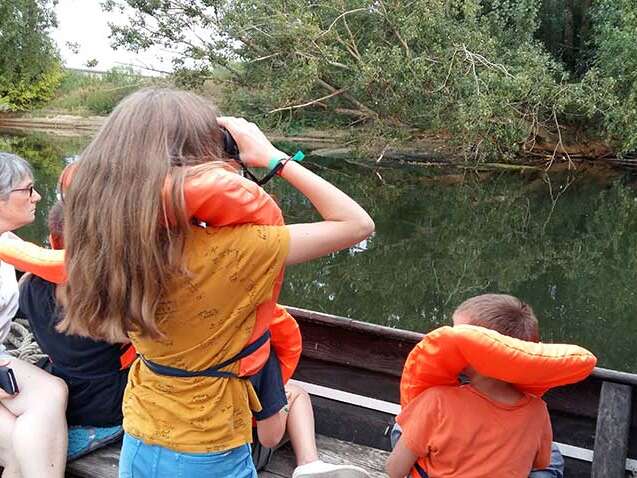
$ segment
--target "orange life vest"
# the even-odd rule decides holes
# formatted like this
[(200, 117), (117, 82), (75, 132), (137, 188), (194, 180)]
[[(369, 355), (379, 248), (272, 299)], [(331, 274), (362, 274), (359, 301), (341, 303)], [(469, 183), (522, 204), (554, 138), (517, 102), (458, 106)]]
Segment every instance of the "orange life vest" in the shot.
[(271, 343), (275, 351), (280, 364), (284, 384), (287, 383), (292, 376), (298, 364), (302, 350), (302, 339), (299, 326), (295, 319), (289, 314), (285, 308), (278, 304), (275, 308), (274, 316), (269, 328), (271, 335)]
[(438, 385), (458, 385), (458, 376), (466, 367), (471, 367), (479, 374), (514, 384), (522, 391), (539, 397), (551, 388), (581, 381), (591, 373), (596, 363), (596, 358), (591, 352), (577, 345), (540, 343), (528, 342), (503, 335), (493, 330), (473, 325), (460, 325), (455, 327), (445, 326), (426, 334), (410, 353), (405, 363), (400, 386), (401, 406), (405, 406), (426, 389)]
[[(410, 353), (405, 363), (400, 385), (400, 400), (403, 408), (429, 387), (444, 385), (454, 386), (459, 384), (458, 376), (466, 367), (471, 367), (479, 374), (514, 384), (522, 391), (539, 397), (551, 388), (580, 381), (590, 375), (598, 359), (589, 351), (577, 345), (537, 343), (524, 341), (503, 335), (493, 330), (477, 326), (467, 325), (460, 325), (455, 327), (445, 326), (426, 334)], [(411, 472), (411, 476), (415, 478), (426, 476), (424, 459), (419, 459)]]
[[(185, 181), (183, 190), (187, 216), (214, 226), (224, 226), (240, 224), (284, 225), (283, 217), (280, 209), (271, 196), (255, 183), (223, 168), (205, 164), (192, 167), (192, 172)], [(274, 346), (285, 374), (291, 375), (296, 366), (301, 348), (298, 326), (292, 317), (283, 309), (276, 306), (284, 274), (283, 269), (277, 278), (271, 299), (257, 307), (255, 326), (246, 345), (256, 342), (265, 334), (274, 320), (275, 331), (271, 331), (271, 340), (267, 340), (246, 357), (240, 359), (239, 376), (250, 376), (259, 371), (269, 356), (271, 341)], [(66, 279), (63, 250), (46, 249), (27, 242), (3, 239), (0, 243), (0, 259), (21, 270), (31, 272), (53, 283), (63, 283)], [(170, 179), (167, 179), (163, 194), (169, 221), (173, 220), (172, 208), (165, 199), (171, 186)], [(71, 167), (63, 173), (60, 183), (62, 188), (67, 187), (73, 172)], [(298, 350), (298, 355), (290, 353)]]

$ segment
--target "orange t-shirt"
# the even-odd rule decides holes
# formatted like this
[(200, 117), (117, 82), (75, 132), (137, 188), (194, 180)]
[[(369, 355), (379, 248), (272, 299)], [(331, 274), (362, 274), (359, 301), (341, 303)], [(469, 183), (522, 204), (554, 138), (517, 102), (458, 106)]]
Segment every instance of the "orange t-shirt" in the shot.
[[(409, 449), (420, 457), (418, 462), (431, 478), (485, 478), (490, 477), (527, 478), (531, 469), (548, 467), (550, 461), (552, 430), (547, 408), (544, 400), (526, 394), (517, 404), (509, 405), (494, 401), (469, 385), (434, 387), (426, 390), (404, 409), (396, 419), (403, 431), (402, 438)], [(412, 471), (414, 477), (420, 476)]]

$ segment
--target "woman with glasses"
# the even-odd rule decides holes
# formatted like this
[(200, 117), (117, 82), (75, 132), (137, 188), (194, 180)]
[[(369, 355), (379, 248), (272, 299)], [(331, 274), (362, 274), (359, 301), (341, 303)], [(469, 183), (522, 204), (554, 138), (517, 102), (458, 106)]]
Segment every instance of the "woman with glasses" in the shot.
[[(11, 320), (18, 310), (18, 287), (14, 267), (0, 261), (0, 365), (10, 369), (18, 388), (7, 391), (0, 389), (0, 463), (4, 468), (2, 478), (32, 477), (43, 478), (63, 478), (66, 461), (67, 431), (65, 416), (67, 392), (64, 382), (30, 364), (9, 355), (3, 343), (9, 334)], [(25, 160), (16, 155), (0, 152), (0, 240), (20, 240), (11, 232), (34, 221), (36, 206), (41, 197), (33, 185), (33, 175), (30, 167)]]

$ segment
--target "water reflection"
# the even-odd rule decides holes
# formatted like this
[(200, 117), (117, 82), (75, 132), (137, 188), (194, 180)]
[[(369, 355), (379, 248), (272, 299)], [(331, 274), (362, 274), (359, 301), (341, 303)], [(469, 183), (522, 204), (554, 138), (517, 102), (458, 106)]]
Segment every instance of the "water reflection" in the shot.
[[(567, 341), (581, 344), (597, 352), (602, 366), (637, 372), (637, 362), (632, 345), (637, 333), (635, 284), (637, 279), (637, 198), (629, 178), (603, 169), (558, 173), (546, 177), (541, 171), (517, 174), (462, 172), (443, 173), (415, 168), (390, 168), (381, 170), (382, 183), (374, 170), (340, 161), (310, 161), (310, 166), (360, 201), (374, 217), (378, 230), (373, 237), (347, 250), (315, 262), (288, 268), (281, 302), (394, 327), (425, 331), (448, 322), (451, 310), (464, 299), (481, 292), (496, 291), (511, 293), (531, 302), (540, 318), (543, 338), (548, 341)], [(54, 200), (55, 181), (66, 159), (79, 151), (86, 140), (58, 140), (33, 136), (24, 137), (0, 137), (0, 149), (14, 151), (32, 161), (43, 197), (36, 224), (20, 232), (23, 237), (42, 242), (46, 236), (45, 210)], [(288, 223), (316, 219), (310, 203), (280, 181), (274, 181), (271, 191), (282, 206)]]

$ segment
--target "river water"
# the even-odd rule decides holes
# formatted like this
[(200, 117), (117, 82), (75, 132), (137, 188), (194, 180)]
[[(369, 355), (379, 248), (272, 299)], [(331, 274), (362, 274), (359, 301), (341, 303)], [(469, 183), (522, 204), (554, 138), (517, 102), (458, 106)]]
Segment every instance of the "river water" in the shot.
[[(423, 332), (448, 323), (452, 311), (463, 299), (485, 292), (513, 293), (531, 304), (539, 317), (543, 341), (564, 341), (583, 345), (597, 354), (601, 366), (637, 373), (637, 293), (637, 191), (634, 176), (601, 168), (578, 166), (576, 170), (546, 173), (542, 170), (511, 173), (480, 173), (472, 169), (442, 170), (430, 167), (389, 165), (308, 158), (305, 164), (357, 199), (370, 213), (377, 224), (374, 236), (353, 248), (307, 264), (288, 267), (281, 303), (384, 325)], [(87, 138), (61, 139), (39, 135), (21, 136), (0, 136), (0, 150), (11, 150), (27, 158), (35, 166), (37, 187), (43, 196), (36, 223), (17, 232), (24, 238), (43, 244), (47, 235), (45, 213), (55, 199), (56, 178), (66, 162), (81, 150)], [(310, 204), (278, 179), (268, 189), (278, 199), (288, 223), (317, 219)]]

